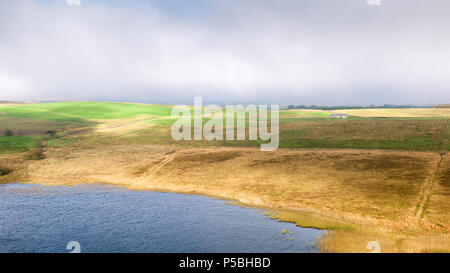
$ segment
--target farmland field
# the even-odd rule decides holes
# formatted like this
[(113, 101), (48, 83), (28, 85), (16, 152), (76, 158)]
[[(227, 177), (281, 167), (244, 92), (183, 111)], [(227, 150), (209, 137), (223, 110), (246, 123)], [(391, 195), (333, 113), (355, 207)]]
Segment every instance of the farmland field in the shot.
[(450, 118), (450, 108), (402, 108), (400, 109), (357, 109), (339, 110), (331, 111), (337, 113), (344, 113), (352, 116), (361, 117), (397, 117), (422, 118), (429, 117)]

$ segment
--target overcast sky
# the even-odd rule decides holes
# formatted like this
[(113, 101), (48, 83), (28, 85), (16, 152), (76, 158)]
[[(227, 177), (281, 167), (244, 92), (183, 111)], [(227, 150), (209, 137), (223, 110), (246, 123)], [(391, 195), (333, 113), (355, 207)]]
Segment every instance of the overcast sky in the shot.
[(81, 6), (68, 6), (65, 0), (0, 0), (0, 100), (97, 100), (160, 103), (193, 103), (193, 96), (203, 96), (206, 103), (262, 103), (335, 105), (406, 104), (450, 103), (450, 0), (381, 0), (381, 6), (369, 6), (365, 0), (154, 0), (81, 0)]

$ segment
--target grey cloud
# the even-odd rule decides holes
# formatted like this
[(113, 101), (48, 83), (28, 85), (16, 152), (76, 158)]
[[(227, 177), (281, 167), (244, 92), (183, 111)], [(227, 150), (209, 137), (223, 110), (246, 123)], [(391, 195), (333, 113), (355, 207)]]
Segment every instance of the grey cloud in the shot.
[(244, 1), (212, 1), (196, 7), (182, 16), (169, 5), (115, 5), (90, 0), (78, 8), (32, 1), (0, 1), (0, 99), (40, 99), (44, 98), (142, 101), (158, 103), (192, 103), (193, 96), (203, 96), (206, 102), (222, 103), (255, 102), (314, 104), (344, 104), (401, 103), (426, 104), (450, 101), (450, 19), (447, 15), (450, 5), (447, 1), (384, 0), (381, 7), (369, 7), (364, 0)]

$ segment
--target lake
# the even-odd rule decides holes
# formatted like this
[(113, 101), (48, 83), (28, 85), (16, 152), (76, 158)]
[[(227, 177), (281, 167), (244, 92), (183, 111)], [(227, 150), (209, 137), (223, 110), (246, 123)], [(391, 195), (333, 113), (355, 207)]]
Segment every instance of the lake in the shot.
[[(94, 184), (74, 186), (45, 186), (13, 183), (0, 186), (0, 252), (71, 252), (65, 248), (70, 240), (80, 243), (81, 252), (152, 252), (165, 253), (194, 252), (198, 253), (211, 252), (316, 252), (315, 242), (322, 231), (315, 229), (298, 227), (294, 224), (276, 221), (265, 215), (263, 210), (232, 205), (222, 200), (196, 195), (142, 191), (131, 191), (124, 188)], [(287, 233), (281, 234), (285, 228)]]

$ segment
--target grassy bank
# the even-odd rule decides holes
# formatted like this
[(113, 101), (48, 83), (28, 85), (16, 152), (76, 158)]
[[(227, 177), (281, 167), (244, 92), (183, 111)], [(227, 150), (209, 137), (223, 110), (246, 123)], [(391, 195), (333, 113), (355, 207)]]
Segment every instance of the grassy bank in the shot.
[[(235, 200), (247, 205), (268, 208), (274, 218), (304, 226), (330, 230), (320, 242), (322, 251), (353, 252), (368, 252), (366, 246), (368, 241), (380, 241), (383, 252), (450, 252), (450, 213), (446, 207), (449, 200), (449, 165), (450, 132), (446, 111), (436, 118), (436, 113), (420, 112), (419, 117), (390, 117), (351, 117), (344, 120), (327, 118), (330, 112), (316, 110), (280, 111), (280, 149), (275, 152), (260, 152), (258, 141), (174, 141), (170, 134), (170, 127), (174, 120), (170, 118), (170, 106), (133, 104), (84, 102), (27, 104), (0, 106), (0, 132), (12, 131), (13, 135), (0, 137), (0, 183), (23, 181), (48, 184), (111, 183), (138, 190), (156, 190), (200, 194)], [(41, 148), (39, 157), (29, 156)], [(394, 114), (397, 109), (388, 109)]]
[[(372, 151), (362, 150), (279, 150), (275, 153), (265, 153), (253, 148), (174, 148), (170, 146), (138, 145), (121, 144), (105, 146), (46, 148), (46, 159), (29, 161), (21, 171), (20, 180), (51, 185), (72, 185), (82, 183), (104, 183), (120, 185), (136, 190), (155, 190), (199, 194), (237, 200), (244, 204), (272, 209), (276, 212), (273, 216), (284, 221), (295, 222), (299, 225), (333, 230), (321, 244), (324, 251), (351, 251), (366, 252), (365, 245), (368, 239), (382, 241), (384, 251), (406, 252), (448, 251), (448, 225), (445, 221), (449, 214), (444, 205), (448, 197), (445, 192), (429, 197), (432, 201), (421, 218), (416, 218), (416, 208), (422, 198), (423, 188), (438, 157), (437, 153)], [(422, 238), (424, 244), (412, 246), (409, 242), (416, 242), (416, 238)], [(440, 245), (430, 245), (437, 237), (441, 238)]]

